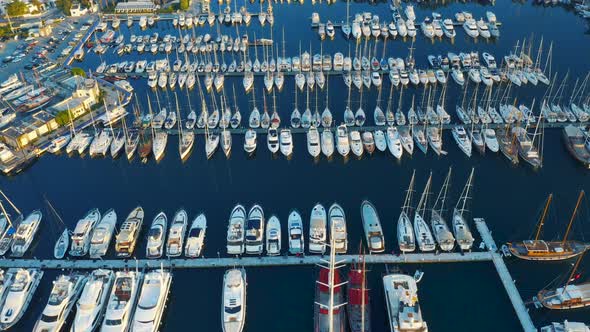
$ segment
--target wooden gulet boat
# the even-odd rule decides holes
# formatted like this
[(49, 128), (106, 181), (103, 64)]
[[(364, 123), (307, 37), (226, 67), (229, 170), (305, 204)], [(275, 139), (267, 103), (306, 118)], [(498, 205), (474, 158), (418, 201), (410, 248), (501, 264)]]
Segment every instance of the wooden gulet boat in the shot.
[(584, 195), (584, 191), (580, 191), (576, 205), (570, 220), (563, 238), (561, 241), (551, 241), (539, 240), (541, 232), (553, 195), (549, 195), (539, 223), (534, 240), (526, 240), (507, 244), (511, 254), (521, 259), (536, 261), (556, 261), (569, 259), (581, 255), (590, 248), (590, 244), (573, 240), (568, 240), (572, 225), (576, 217), (578, 209)]
[(580, 275), (575, 273), (584, 255), (580, 255), (572, 269), (572, 270), (564, 286), (553, 289), (544, 289), (539, 291), (535, 300), (547, 309), (561, 310), (581, 308), (590, 306), (590, 282), (576, 284), (572, 284), (572, 282), (577, 280)]

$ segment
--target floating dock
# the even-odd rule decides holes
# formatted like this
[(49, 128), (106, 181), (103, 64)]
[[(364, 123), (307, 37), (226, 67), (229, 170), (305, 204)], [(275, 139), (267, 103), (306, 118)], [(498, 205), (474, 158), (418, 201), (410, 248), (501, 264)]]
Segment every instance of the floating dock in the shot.
[[(96, 269), (100, 268), (121, 269), (147, 269), (164, 267), (165, 268), (191, 269), (224, 268), (237, 266), (252, 267), (268, 267), (314, 265), (322, 263), (327, 257), (319, 255), (309, 255), (307, 256), (278, 256), (270, 257), (266, 256), (248, 257), (201, 258), (195, 259), (174, 258), (152, 259), (137, 259), (84, 260), (74, 259), (59, 260), (51, 259), (47, 260), (33, 259), (8, 259), (0, 260), (0, 268), (9, 268), (13, 267), (51, 269)], [(400, 255), (386, 254), (368, 255), (364, 257), (366, 264), (410, 264), (474, 262), (491, 261), (492, 257), (489, 252), (472, 252), (468, 253), (420, 253)], [(359, 261), (359, 255), (338, 255), (338, 260), (344, 264), (351, 264)]]
[(492, 261), (514, 308), (522, 327), (525, 332), (536, 332), (537, 330), (533, 324), (531, 318), (519, 292), (503, 260), (502, 256), (498, 253), (498, 249), (485, 222), (485, 220), (481, 218), (474, 218), (475, 224), (483, 240), (491, 255)]

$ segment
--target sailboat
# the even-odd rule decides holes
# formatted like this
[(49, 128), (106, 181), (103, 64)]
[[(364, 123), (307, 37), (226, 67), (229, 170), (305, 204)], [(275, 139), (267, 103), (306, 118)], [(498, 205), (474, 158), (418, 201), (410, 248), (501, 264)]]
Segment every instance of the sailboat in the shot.
[(270, 117), (267, 106), (266, 102), (266, 98), (265, 93), (262, 94), (263, 100), (263, 111), (260, 122), (260, 127), (264, 129), (268, 129), (270, 126)]
[(314, 307), (314, 331), (319, 332), (345, 332), (345, 310), (343, 307), (347, 304), (344, 300), (343, 287), (346, 283), (340, 280), (340, 274), (337, 269), (343, 266), (340, 262), (336, 261), (336, 249), (334, 243), (335, 240), (333, 236), (331, 240), (329, 261), (322, 259), (321, 260), (324, 265), (320, 265), (320, 270), (318, 279), (316, 285)]
[(474, 173), (474, 169), (472, 169), (469, 177), (465, 186), (462, 191), (461, 195), (453, 211), (453, 231), (457, 242), (462, 250), (470, 250), (473, 244), (474, 239), (465, 218), (466, 208), (467, 202), (470, 198), (469, 195), (472, 188), (473, 187), (472, 182)]
[(351, 332), (367, 332), (371, 331), (371, 316), (369, 290), (367, 287), (366, 272), (364, 256), (361, 256), (358, 263), (352, 265), (348, 273), (348, 277), (349, 283), (347, 289), (347, 313), (349, 325)]
[[(373, 116), (374, 120), (374, 124), (377, 126), (383, 126), (385, 125), (387, 120), (385, 115), (380, 106), (381, 100), (382, 89), (382, 85), (380, 85), (378, 89), (378, 93), (377, 102), (374, 112)], [(390, 108), (388, 108), (388, 110), (389, 114), (390, 112), (393, 118), (393, 113), (392, 113)], [(391, 105), (388, 102), (388, 107)]]
[(252, 96), (253, 108), (251, 113), (249, 117), (249, 127), (252, 128), (259, 128), (261, 123), (260, 118), (260, 113), (257, 107), (256, 108), (255, 94), (255, 90), (253, 86), (252, 91)]
[(558, 310), (563, 310), (581, 308), (590, 306), (590, 282), (586, 282), (574, 284), (572, 283), (580, 277), (580, 274), (576, 274), (577, 269), (584, 255), (580, 255), (572, 269), (572, 270), (564, 286), (553, 289), (544, 289), (538, 292), (536, 300), (547, 309)]
[(230, 122), (231, 127), (234, 129), (238, 128), (241, 124), (242, 117), (237, 103), (236, 95), (235, 91), (235, 87), (236, 86), (232, 85), (233, 97), (233, 99), (235, 111), (231, 117)]
[(306, 97), (307, 95), (306, 102), (306, 108), (304, 112), (303, 113), (301, 120), (301, 127), (306, 129), (310, 127), (312, 124), (312, 118), (313, 116), (309, 107), (309, 87), (307, 87), (306, 92)]
[(346, 39), (349, 39), (352, 31), (351, 26), (349, 22), (350, 15), (349, 14), (349, 10), (350, 0), (347, 0), (347, 6), (346, 23), (342, 25), (341, 29)]
[(362, 100), (363, 93), (363, 89), (361, 86), (360, 92), (360, 96), (359, 107), (355, 113), (355, 115), (354, 117), (356, 126), (363, 126), (365, 122), (366, 118), (366, 116), (364, 111), (362, 108), (363, 103), (362, 105), (363, 98)]
[[(61, 218), (57, 213), (51, 204), (47, 199), (46, 202), (51, 211), (59, 222), (64, 226), (64, 230), (58, 238), (54, 247), (54, 259), (63, 259), (66, 253), (69, 246), (69, 242), (71, 234), (67, 227)], [(7, 216), (5, 212), (3, 216)]]
[(190, 154), (193, 148), (195, 138), (193, 130), (188, 130), (184, 131), (183, 128), (179, 109), (178, 104), (178, 100), (175, 92), (176, 106), (176, 112), (178, 115), (178, 120), (179, 142), (179, 152), (181, 161), (185, 161)]
[(577, 214), (581, 201), (584, 196), (584, 191), (581, 191), (578, 198), (577, 202), (563, 238), (561, 241), (547, 241), (538, 239), (541, 234), (550, 205), (553, 197), (552, 193), (548, 197), (540, 219), (537, 228), (534, 239), (508, 243), (508, 248), (513, 255), (521, 259), (536, 261), (556, 261), (569, 259), (580, 255), (590, 249), (590, 243), (585, 243), (574, 240), (568, 240), (570, 231)]
[[(329, 80), (327, 80), (326, 83), (326, 93), (325, 108), (322, 113), (321, 116), (321, 123), (324, 128), (330, 128), (332, 124), (333, 120), (332, 114), (329, 108)], [(316, 100), (316, 106), (317, 104), (317, 98)]]
[(402, 208), (402, 210), (398, 219), (397, 228), (398, 244), (400, 249), (402, 253), (414, 251), (416, 246), (416, 242), (414, 236), (414, 232), (412, 224), (410, 220), (409, 214), (411, 213), (411, 205), (415, 174), (414, 170), (410, 182)]
[(297, 107), (297, 95), (298, 97), (297, 85), (294, 92), (295, 94), (294, 110), (292, 112), (290, 120), (291, 126), (291, 127), (295, 128), (299, 128), (301, 125), (301, 115)]
[(455, 244), (455, 239), (446, 222), (443, 216), (445, 202), (451, 176), (452, 169), (450, 167), (441, 189), (432, 208), (431, 217), (431, 226), (434, 233), (434, 236), (440, 248), (444, 251), (452, 251)]
[(432, 178), (432, 174), (430, 174), (426, 185), (421, 197), (414, 216), (414, 229), (416, 237), (416, 241), (418, 244), (420, 250), (424, 252), (433, 251), (436, 249), (436, 246), (432, 233), (429, 228), (425, 219), (424, 218), (426, 210), (428, 197)]

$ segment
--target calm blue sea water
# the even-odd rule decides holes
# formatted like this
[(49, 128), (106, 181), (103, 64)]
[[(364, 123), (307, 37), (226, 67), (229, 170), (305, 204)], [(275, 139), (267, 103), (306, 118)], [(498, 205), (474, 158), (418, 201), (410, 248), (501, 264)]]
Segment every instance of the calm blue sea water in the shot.
[[(134, 206), (142, 205), (146, 211), (146, 225), (161, 209), (171, 216), (180, 207), (186, 208), (191, 218), (202, 212), (207, 214), (208, 228), (205, 256), (212, 257), (224, 252), (227, 218), (235, 203), (263, 205), (266, 215), (276, 214), (285, 225), (289, 210), (296, 207), (307, 218), (313, 205), (319, 201), (327, 206), (336, 201), (346, 209), (349, 232), (350, 252), (354, 252), (362, 236), (359, 209), (362, 199), (370, 199), (378, 208), (386, 236), (388, 250), (396, 249), (395, 228), (405, 190), (413, 169), (417, 171), (417, 189), (421, 191), (431, 170), (434, 176), (434, 189), (438, 191), (448, 168), (454, 167), (449, 202), (454, 205), (472, 166), (476, 168), (472, 216), (485, 217), (497, 242), (529, 238), (547, 193), (553, 192), (556, 196), (545, 232), (547, 238), (560, 237), (572, 211), (578, 190), (588, 188), (588, 172), (575, 162), (564, 149), (559, 130), (547, 130), (544, 167), (536, 172), (525, 165), (512, 166), (500, 155), (475, 156), (468, 160), (456, 146), (448, 132), (443, 139), (447, 157), (419, 154), (396, 163), (390, 155), (379, 154), (361, 159), (312, 161), (306, 150), (304, 135), (294, 135), (295, 150), (292, 160), (271, 156), (262, 143), (254, 158), (247, 158), (241, 149), (242, 137), (234, 136), (234, 150), (229, 161), (219, 152), (212, 160), (206, 161), (203, 137), (198, 136), (193, 155), (186, 163), (179, 162), (175, 137), (170, 137), (168, 151), (162, 162), (142, 164), (138, 161), (84, 158), (47, 155), (20, 176), (2, 179), (2, 188), (24, 212), (44, 207), (43, 195), (49, 199), (70, 227), (91, 208), (114, 208), (122, 220)], [(419, 35), (414, 45), (418, 66), (426, 67), (428, 54), (476, 50), (480, 52), (489, 51), (499, 59), (513, 48), (518, 40), (534, 38), (536, 47), (542, 35), (547, 49), (549, 40), (554, 42), (553, 69), (563, 74), (568, 70), (574, 77), (586, 75), (590, 45), (584, 20), (561, 8), (548, 8), (500, 0), (494, 7), (472, 3), (451, 3), (416, 9), (419, 20), (434, 10), (448, 17), (461, 10), (472, 11), (475, 17), (484, 16), (486, 10), (493, 10), (503, 24), (500, 38), (495, 42), (471, 41), (460, 28), (454, 44), (444, 40), (432, 43)], [(416, 266), (401, 266), (410, 274), (418, 267), (426, 272), (419, 288), (424, 316), (433, 331), (519, 331), (520, 327), (491, 263)], [(248, 269), (248, 309), (246, 331), (311, 331), (313, 324), (313, 290), (317, 267), (289, 267)], [(220, 300), (223, 269), (176, 271), (163, 331), (193, 330), (220, 331)], [(275, 40), (284, 26), (287, 56), (299, 53), (299, 40), (305, 49), (311, 44), (315, 53), (321, 48), (319, 38), (307, 27), (311, 11), (318, 11), (323, 20), (340, 21), (346, 14), (346, 5), (342, 2), (331, 5), (306, 3), (275, 5)], [(558, 275), (567, 273), (571, 263), (536, 264), (509, 260), (508, 265), (525, 301)], [(384, 271), (383, 266), (373, 266), (370, 273), (374, 331), (386, 331), (387, 322), (380, 278)], [(14, 330), (29, 331), (46, 302), (56, 271), (48, 271), (27, 313)], [(59, 230), (48, 213), (32, 255), (48, 259)], [(330, 107), (338, 122), (344, 109), (346, 89), (340, 77), (330, 80)], [(588, 321), (587, 310), (559, 313), (531, 309), (536, 324), (565, 319)], [(278, 108), (283, 120), (287, 120), (293, 107), (293, 79), (288, 77), (284, 91), (277, 96)], [(390, 21), (388, 4), (352, 3), (350, 13), (370, 11)], [(582, 240), (590, 231), (587, 207), (585, 202), (573, 235)], [(226, 89), (235, 83), (243, 116), (249, 114), (251, 95), (243, 96), (240, 80), (226, 79)], [(515, 96), (527, 104), (544, 93), (544, 87), (517, 89)], [(398, 40), (387, 43), (387, 54), (405, 58), (410, 43)], [(322, 43), (325, 52), (348, 51), (348, 44), (337, 30), (336, 40)], [(363, 107), (371, 120), (377, 96), (374, 89), (363, 97)], [(143, 110), (147, 104), (145, 81), (133, 81)], [(178, 91), (183, 115), (188, 111), (188, 97), (195, 106), (198, 96), (194, 91), (189, 96)], [(254, 19), (247, 31), (260, 37), (270, 37), (268, 25), (262, 30)], [(453, 110), (460, 91), (453, 83), (449, 89), (448, 109)], [(101, 60), (95, 55), (88, 55), (81, 67), (94, 70)], [(404, 96), (404, 104), (408, 106), (414, 92), (418, 101), (422, 92), (410, 88)], [(168, 22), (158, 22), (159, 33), (176, 33)], [(257, 78), (257, 104), (261, 109), (262, 79)], [(163, 103), (173, 102), (174, 94), (160, 93)], [(140, 258), (146, 250), (144, 238), (137, 249)], [(358, 108), (358, 92), (353, 92), (353, 109)], [(319, 109), (324, 109), (324, 93), (319, 93)], [(108, 52), (107, 62), (123, 61)], [(123, 26), (120, 30), (128, 36), (136, 31)], [(207, 27), (197, 29), (197, 33), (216, 31)], [(303, 109), (304, 95), (299, 94), (299, 109)], [(138, 55), (127, 55), (125, 60), (138, 60)], [(236, 33), (230, 28), (222, 28), (224, 33)], [(250, 11), (254, 12), (258, 6), (249, 4)], [(383, 45), (380, 41), (377, 47), (379, 55)], [(388, 79), (383, 90), (389, 91)]]

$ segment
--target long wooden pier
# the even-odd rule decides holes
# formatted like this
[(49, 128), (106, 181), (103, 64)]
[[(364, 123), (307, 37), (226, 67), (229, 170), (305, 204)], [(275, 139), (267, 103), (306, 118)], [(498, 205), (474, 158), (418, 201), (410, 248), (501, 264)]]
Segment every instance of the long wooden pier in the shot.
[(505, 289), (511, 301), (522, 327), (525, 332), (533, 332), (537, 331), (532, 321), (527, 309), (517, 288), (501, 256), (497, 251), (498, 249), (483, 218), (474, 218), (475, 224), (491, 256), (494, 265)]

